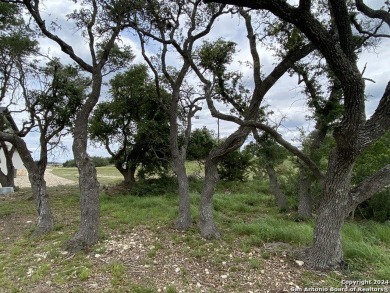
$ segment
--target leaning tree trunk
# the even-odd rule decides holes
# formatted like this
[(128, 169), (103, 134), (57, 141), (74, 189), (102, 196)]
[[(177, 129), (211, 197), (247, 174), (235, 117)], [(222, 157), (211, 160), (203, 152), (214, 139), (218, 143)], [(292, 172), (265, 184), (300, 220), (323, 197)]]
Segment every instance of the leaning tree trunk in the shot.
[(345, 219), (351, 210), (351, 201), (349, 196), (353, 164), (353, 160), (348, 159), (351, 156), (346, 156), (337, 150), (331, 155), (326, 180), (325, 178), (323, 196), (318, 211), (314, 233), (314, 238), (313, 245), (307, 250), (306, 261), (309, 267), (322, 270), (333, 269), (343, 266), (344, 262), (341, 238), (341, 229)]
[(40, 235), (48, 232), (52, 230), (54, 226), (54, 221), (52, 215), (47, 192), (46, 183), (44, 179), (44, 169), (40, 170), (37, 164), (33, 159), (30, 152), (27, 147), (25, 141), (20, 137), (15, 134), (0, 132), (0, 138), (5, 141), (11, 142), (18, 151), (22, 161), (28, 172), (29, 178), (31, 185), (34, 201), (35, 199), (38, 214), (38, 218), (36, 230), (34, 233), (36, 235)]
[(274, 168), (270, 163), (266, 163), (266, 171), (268, 175), (270, 184), (271, 193), (274, 195), (276, 203), (279, 209), (283, 211), (287, 211), (288, 209), (288, 203), (287, 199), (285, 195), (281, 189), (278, 181), (276, 172)]
[(240, 126), (239, 129), (229, 136), (223, 143), (212, 150), (206, 160), (205, 165), (205, 176), (203, 189), (201, 195), (199, 210), (200, 212), (200, 224), (201, 236), (206, 239), (219, 239), (220, 235), (213, 217), (213, 197), (218, 178), (218, 171), (217, 167), (219, 162), (229, 153), (241, 147), (249, 133), (251, 129), (247, 127)]
[(74, 133), (74, 139), (72, 147), (75, 160), (79, 173), (80, 203), (80, 228), (67, 243), (67, 249), (74, 252), (82, 250), (88, 250), (89, 247), (97, 243), (99, 236), (100, 208), (99, 199), (99, 183), (97, 179), (97, 175), (96, 168), (92, 160), (87, 153), (88, 135), (88, 119), (89, 115), (99, 99), (102, 81), (102, 77), (101, 73), (95, 73), (92, 78), (93, 82), (92, 91), (84, 105), (77, 115), (75, 122)]
[(312, 206), (311, 185), (311, 180), (309, 175), (306, 170), (302, 169), (305, 167), (301, 167), (301, 168), (299, 176), (299, 194), (298, 213), (298, 217), (303, 220), (307, 220), (311, 218), (312, 216)]

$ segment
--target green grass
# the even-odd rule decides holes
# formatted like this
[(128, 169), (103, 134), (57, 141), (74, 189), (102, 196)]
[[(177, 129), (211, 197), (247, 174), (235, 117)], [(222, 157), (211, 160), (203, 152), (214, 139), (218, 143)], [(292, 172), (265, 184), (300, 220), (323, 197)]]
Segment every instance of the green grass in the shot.
[[(123, 181), (123, 177), (117, 169), (113, 166), (106, 166), (104, 167), (97, 167), (97, 177), (100, 184), (117, 184)], [(62, 177), (69, 180), (74, 180), (72, 181), (78, 182), (79, 175), (78, 172), (77, 168), (73, 167), (66, 168), (62, 167), (57, 167), (52, 169), (52, 173), (57, 176)]]
[[(224, 263), (229, 262), (230, 272), (239, 271), (243, 265), (255, 271), (264, 270), (267, 261), (275, 254), (263, 249), (265, 243), (283, 242), (295, 248), (311, 245), (314, 222), (294, 222), (293, 215), (280, 213), (275, 206), (273, 198), (267, 193), (268, 187), (264, 182), (254, 181), (239, 184), (227, 182), (219, 182), (214, 200), (215, 216), (223, 238), (219, 241), (206, 241), (201, 238), (196, 224), (187, 233), (179, 233), (172, 228), (178, 213), (178, 201), (173, 181), (165, 181), (151, 180), (140, 183), (133, 193), (114, 195), (102, 192), (101, 197), (101, 239), (107, 239), (112, 235), (125, 235), (134, 228), (144, 226), (153, 231), (163, 230), (170, 235), (169, 245), (183, 245), (186, 257), (205, 262), (211, 265), (224, 269)], [(34, 201), (28, 200), (30, 193), (24, 189), (10, 200), (0, 202), (0, 220), (16, 226), (0, 238), (0, 288), (4, 288), (5, 292), (24, 292), (20, 289), (50, 281), (57, 285), (75, 283), (75, 292), (83, 289), (83, 283), (92, 281), (96, 276), (104, 275), (112, 288), (111, 292), (122, 292), (129, 289), (133, 292), (156, 292), (155, 286), (148, 280), (141, 279), (136, 282), (128, 277), (128, 271), (131, 267), (131, 260), (125, 263), (117, 260), (104, 262), (98, 268), (92, 258), (95, 253), (103, 254), (111, 248), (98, 244), (90, 256), (82, 253), (71, 256), (63, 253), (63, 245), (79, 225), (79, 195), (77, 185), (64, 188), (53, 188), (49, 190), (51, 203), (56, 220), (55, 230), (42, 238), (36, 239), (30, 238), (34, 223), (36, 216)], [(342, 233), (345, 257), (350, 266), (349, 275), (345, 276), (329, 273), (324, 277), (312, 272), (305, 272), (297, 283), (301, 285), (313, 285), (321, 279), (325, 282), (321, 286), (339, 284), (340, 278), (365, 279), (388, 279), (390, 275), (390, 226), (369, 221), (345, 223)], [(151, 247), (145, 252), (147, 264), (153, 264), (154, 259), (165, 252), (165, 242), (154, 238)], [(199, 222), (198, 208), (200, 181), (191, 182), (192, 217), (195, 223)], [(259, 251), (258, 257), (243, 261), (239, 258), (229, 256), (235, 253), (251, 253), (254, 249)], [(191, 272), (183, 270), (178, 276), (184, 283), (190, 279)], [(175, 292), (179, 290), (176, 286), (167, 286), (166, 291)], [(59, 168), (59, 174), (69, 173), (69, 168)], [(110, 174), (110, 168), (100, 169), (101, 174)]]

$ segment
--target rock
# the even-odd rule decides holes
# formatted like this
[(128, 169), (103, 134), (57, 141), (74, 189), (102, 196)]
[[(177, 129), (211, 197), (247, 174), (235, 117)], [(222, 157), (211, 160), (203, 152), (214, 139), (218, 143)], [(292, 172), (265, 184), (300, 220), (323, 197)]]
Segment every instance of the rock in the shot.
[(298, 266), (302, 267), (304, 264), (304, 262), (299, 260), (295, 260), (295, 262)]

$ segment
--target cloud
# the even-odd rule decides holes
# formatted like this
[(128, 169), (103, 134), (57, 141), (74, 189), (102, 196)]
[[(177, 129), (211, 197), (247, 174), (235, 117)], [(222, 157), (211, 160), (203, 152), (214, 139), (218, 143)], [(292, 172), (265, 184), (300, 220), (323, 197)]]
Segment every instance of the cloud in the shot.
[[(310, 113), (300, 89), (297, 85), (297, 78), (284, 75), (276, 84), (265, 97), (265, 101), (275, 113), (271, 116), (271, 120), (277, 123), (285, 116), (280, 131), (284, 137), (296, 144), (295, 138), (299, 137), (300, 133), (298, 129), (302, 126), (308, 133), (312, 128), (314, 123), (305, 119)], [(372, 115), (380, 100), (388, 81), (390, 72), (387, 60), (390, 60), (390, 41), (383, 41), (378, 47), (366, 51), (360, 55), (358, 65), (361, 70), (366, 67), (364, 77), (376, 82), (367, 81), (366, 91), (367, 97), (366, 106), (367, 116)], [(237, 53), (230, 69), (242, 70), (248, 87), (253, 87), (252, 72), (250, 67), (242, 66), (241, 62), (250, 61), (251, 59), (246, 32), (244, 28), (244, 22), (236, 16), (225, 15), (216, 21), (207, 39), (212, 40), (219, 38), (235, 41), (237, 45)], [(45, 1), (45, 11), (44, 16), (48, 25), (51, 21), (57, 21), (62, 27), (55, 32), (71, 44), (77, 54), (84, 59), (90, 60), (88, 47), (78, 31), (73, 28), (72, 21), (67, 21), (66, 15), (79, 6), (72, 1)], [(218, 121), (211, 116), (205, 105), (203, 110), (198, 113), (199, 118), (193, 121), (194, 128), (208, 127), (218, 133)], [(144, 63), (137, 37), (129, 32), (124, 32), (121, 37), (123, 44), (131, 45), (136, 56), (134, 63)], [(69, 60), (56, 43), (44, 37), (39, 41), (43, 52), (49, 51), (53, 56), (59, 56), (64, 60)], [(275, 60), (270, 52), (264, 49), (259, 45), (263, 73), (267, 74), (273, 69)], [(220, 136), (224, 137), (235, 131), (238, 127), (234, 123), (219, 121), (219, 128)], [(91, 146), (88, 151), (93, 155), (108, 155), (102, 148)], [(36, 149), (36, 136), (32, 134), (25, 139), (31, 149)], [(171, 53), (169, 61), (169, 65), (177, 65), (182, 58)], [(159, 45), (147, 47), (147, 54), (152, 55), (159, 51)], [(371, 1), (374, 8), (379, 8), (384, 2), (380, 0)], [(71, 137), (64, 138), (64, 143), (71, 150)], [(72, 156), (70, 152), (59, 159), (64, 160)], [(217, 107), (222, 111), (229, 111), (220, 105)], [(191, 78), (195, 84), (198, 79)]]

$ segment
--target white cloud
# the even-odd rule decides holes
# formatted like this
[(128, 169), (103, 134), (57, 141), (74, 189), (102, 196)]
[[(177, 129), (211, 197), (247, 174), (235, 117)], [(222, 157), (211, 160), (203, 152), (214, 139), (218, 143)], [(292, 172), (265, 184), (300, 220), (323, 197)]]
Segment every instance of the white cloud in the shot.
[[(298, 127), (303, 127), (308, 131), (313, 127), (313, 122), (307, 121), (304, 117), (310, 113), (297, 85), (297, 79), (284, 76), (266, 96), (265, 101), (275, 113), (271, 118), (278, 123), (282, 116), (286, 117), (280, 130), (285, 138), (291, 140), (299, 136)], [(365, 52), (359, 57), (359, 68), (363, 69), (367, 63), (364, 76), (375, 81), (376, 83), (367, 82), (366, 92), (368, 97), (367, 102), (367, 116), (371, 115), (376, 107), (388, 81), (390, 71), (388, 65), (390, 58), (389, 41), (384, 41), (377, 49)], [(238, 61), (249, 61), (251, 58), (243, 20), (226, 14), (216, 22), (210, 35), (206, 38), (211, 39), (221, 38), (234, 41), (238, 44), (236, 58), (231, 68), (242, 70), (247, 79), (248, 86), (253, 84), (251, 77), (252, 73), (250, 67), (241, 67)], [(79, 31), (75, 31), (72, 27), (71, 22), (66, 20), (66, 15), (78, 6), (71, 1), (44, 1), (46, 10), (44, 15), (47, 19), (46, 24), (56, 20), (61, 24), (61, 28), (55, 32), (72, 45), (76, 53), (83, 58), (89, 60), (88, 48)], [(193, 121), (194, 128), (199, 128), (205, 126), (217, 132), (217, 120), (211, 117), (207, 109), (203, 109), (199, 114), (199, 119)], [(137, 38), (130, 33), (123, 33), (122, 38), (123, 43), (131, 45), (136, 56), (134, 63), (144, 62), (141, 53)], [(50, 40), (44, 38), (39, 43), (44, 52), (50, 51), (53, 56), (59, 56), (65, 60), (70, 60), (60, 50), (59, 46)], [(266, 75), (273, 68), (274, 60), (270, 52), (260, 49), (263, 68)], [(220, 121), (220, 136), (224, 137), (235, 131), (238, 127), (232, 123)], [(102, 148), (91, 146), (89, 150), (92, 155), (108, 155)], [(31, 149), (36, 149), (36, 137), (32, 135), (25, 138)], [(177, 64), (181, 58), (171, 55), (169, 61), (172, 65)], [(63, 142), (71, 150), (71, 137), (67, 137)], [(380, 0), (370, 1), (376, 7), (380, 7), (384, 2)], [(148, 54), (152, 54), (157, 51), (159, 47), (148, 47)], [(72, 156), (71, 152), (58, 159), (62, 161)], [(290, 3), (297, 3), (297, 1), (290, 1)]]

